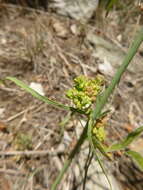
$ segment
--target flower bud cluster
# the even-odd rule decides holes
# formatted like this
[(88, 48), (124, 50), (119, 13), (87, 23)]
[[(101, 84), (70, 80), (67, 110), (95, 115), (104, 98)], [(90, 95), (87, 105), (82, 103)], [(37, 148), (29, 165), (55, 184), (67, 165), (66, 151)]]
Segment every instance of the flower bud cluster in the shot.
[(102, 117), (102, 118), (97, 120), (95, 126), (93, 128), (92, 132), (94, 136), (96, 136), (97, 139), (101, 142), (103, 142), (105, 140), (106, 136), (105, 128), (107, 121), (107, 117)]
[(104, 83), (104, 79), (101, 75), (97, 75), (96, 78), (88, 78), (85, 76), (81, 75), (74, 79), (74, 86), (73, 88), (68, 90), (66, 94), (67, 97), (72, 100), (76, 108), (85, 111), (86, 113), (90, 113), (91, 109), (91, 106), (93, 102), (95, 102), (97, 96), (101, 91), (103, 87)]

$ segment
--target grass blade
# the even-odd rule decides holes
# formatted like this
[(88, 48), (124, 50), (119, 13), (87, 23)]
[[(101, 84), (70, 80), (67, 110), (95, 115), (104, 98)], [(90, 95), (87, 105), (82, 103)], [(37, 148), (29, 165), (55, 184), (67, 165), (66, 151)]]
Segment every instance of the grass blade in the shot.
[(128, 135), (125, 139), (118, 143), (111, 145), (111, 147), (109, 147), (107, 151), (109, 152), (112, 151), (116, 151), (124, 149), (132, 143), (143, 131), (143, 126), (138, 128), (137, 129), (130, 133)]
[(122, 64), (117, 71), (110, 84), (108, 88), (104, 91), (102, 95), (98, 97), (97, 101), (96, 106), (93, 112), (93, 119), (96, 119), (98, 115), (99, 116), (102, 109), (105, 105), (107, 102), (110, 95), (111, 95), (115, 88), (118, 84), (120, 80), (122, 75), (126, 70), (129, 64), (135, 55), (137, 51), (143, 40), (143, 28), (141, 28), (140, 32), (138, 34), (135, 38), (128, 51), (127, 55), (126, 55)]
[(80, 137), (77, 143), (74, 148), (70, 154), (68, 158), (65, 162), (63, 167), (56, 179), (54, 183), (52, 185), (51, 190), (56, 190), (58, 185), (61, 181), (64, 175), (68, 169), (71, 164), (72, 161), (74, 157), (79, 151), (81, 146), (85, 140), (87, 136), (87, 124), (86, 124)]
[(138, 152), (132, 151), (131, 150), (124, 153), (126, 154), (132, 158), (139, 167), (141, 170), (142, 172), (143, 170), (143, 158)]
[(65, 105), (55, 101), (51, 100), (48, 98), (39, 94), (39, 93), (31, 88), (23, 82), (14, 77), (6, 77), (7, 80), (10, 80), (20, 87), (28, 92), (33, 96), (38, 99), (48, 104), (52, 105), (56, 107), (61, 108), (65, 110), (76, 112), (83, 113), (83, 112), (72, 107), (68, 106)]
[(118, 0), (108, 0), (107, 7), (107, 11), (108, 11), (112, 8), (114, 4), (116, 4)]

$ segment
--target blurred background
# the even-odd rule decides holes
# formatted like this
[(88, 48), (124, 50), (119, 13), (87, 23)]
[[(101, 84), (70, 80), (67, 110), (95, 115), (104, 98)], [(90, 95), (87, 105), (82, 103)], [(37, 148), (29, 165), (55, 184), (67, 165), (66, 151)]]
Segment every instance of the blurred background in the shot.
[[(143, 21), (143, 6), (141, 1), (135, 0), (120, 1), (116, 0), (44, 0), (0, 0), (0, 78), (2, 79), (8, 76), (13, 76), (20, 79), (43, 95), (65, 104), (70, 104), (69, 100), (65, 97), (65, 91), (71, 87), (73, 78), (81, 74), (91, 77), (101, 73), (105, 78), (108, 85), (116, 70), (121, 63), (135, 34), (142, 27)], [(0, 189), (5, 190), (50, 190), (52, 184), (59, 171), (60, 171), (67, 156), (76, 143), (85, 122), (84, 118), (80, 118), (81, 122), (74, 116), (65, 125), (63, 119), (68, 116), (66, 111), (56, 109), (37, 100), (27, 93), (16, 86), (9, 81), (6, 85), (0, 84)], [(111, 110), (110, 117), (107, 127), (108, 144), (119, 140), (130, 132), (143, 124), (143, 106), (143, 79), (142, 75), (143, 71), (143, 46), (141, 45), (133, 61), (124, 75), (119, 85), (108, 104), (106, 108)], [(106, 171), (112, 184), (113, 190), (143, 190), (143, 173), (133, 161), (127, 157), (123, 156), (121, 151), (114, 155), (114, 161), (110, 163), (109, 161), (103, 159)], [(84, 169), (86, 160), (88, 153), (88, 142), (83, 145), (81, 152), (75, 159), (71, 167), (58, 188), (60, 190), (83, 190)], [(94, 158), (89, 169), (85, 190), (89, 190), (93, 189), (104, 190), (109, 189), (109, 185), (105, 177)], [(132, 149), (143, 154), (143, 140), (142, 135), (136, 142), (131, 145)]]

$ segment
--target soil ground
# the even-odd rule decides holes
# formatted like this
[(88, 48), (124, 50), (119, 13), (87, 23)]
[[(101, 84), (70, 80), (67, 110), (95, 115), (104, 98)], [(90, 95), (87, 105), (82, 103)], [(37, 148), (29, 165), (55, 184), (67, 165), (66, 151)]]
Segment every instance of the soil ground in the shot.
[[(133, 36), (140, 27), (142, 23), (142, 13), (134, 5), (126, 4), (126, 9), (117, 9), (110, 12), (107, 18), (96, 15), (88, 24), (84, 25), (74, 20), (51, 13), (40, 10), (28, 9), (13, 5), (3, 4), (0, 7), (0, 78), (3, 79), (8, 76), (13, 76), (23, 81), (29, 85), (33, 82), (41, 84), (44, 90), (44, 94), (51, 99), (61, 102), (65, 104), (70, 104), (69, 100), (65, 97), (65, 91), (70, 88), (74, 77), (82, 74), (93, 77), (97, 74), (102, 72), (99, 66), (103, 61), (99, 55), (93, 57), (93, 44), (88, 41), (87, 34), (92, 30), (98, 36), (111, 43), (115, 43), (122, 51), (126, 52)], [(34, 98), (26, 92), (22, 90), (11, 82), (6, 82), (6, 85), (1, 84), (0, 89), (0, 178), (0, 189), (5, 190), (15, 189), (32, 190), (44, 190), (49, 189), (68, 154), (72, 149), (77, 141), (81, 129), (77, 130), (79, 123), (74, 117), (65, 128), (64, 133), (61, 122), (67, 116), (67, 112), (45, 104)], [(139, 66), (138, 72), (132, 72), (128, 71), (123, 78), (115, 94), (111, 99), (109, 106), (113, 110), (112, 115), (107, 128), (109, 134), (110, 142), (116, 141), (143, 123), (142, 115), (143, 111), (142, 105), (143, 101), (143, 89), (142, 66)], [(123, 190), (143, 190), (143, 174), (135, 164), (127, 157), (120, 157), (120, 153), (115, 156), (115, 163), (109, 164), (112, 173), (115, 175)], [(80, 184), (78, 178), (73, 174), (67, 174), (59, 189), (64, 189), (65, 185), (69, 189), (80, 189)], [(136, 150), (142, 152), (142, 148), (143, 142), (141, 137), (133, 147)], [(142, 47), (141, 47), (135, 60), (142, 60)], [(108, 84), (111, 77), (105, 75)], [(22, 152), (28, 150), (28, 155)]]

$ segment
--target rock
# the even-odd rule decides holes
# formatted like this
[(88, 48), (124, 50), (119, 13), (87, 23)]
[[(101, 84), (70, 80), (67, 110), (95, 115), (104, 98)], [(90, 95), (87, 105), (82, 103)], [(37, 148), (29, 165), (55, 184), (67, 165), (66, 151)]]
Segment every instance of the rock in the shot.
[[(122, 63), (126, 54), (127, 51), (125, 49), (125, 51), (114, 43), (109, 40), (107, 40), (98, 35), (92, 31), (89, 31), (86, 37), (90, 44), (91, 42), (93, 49), (93, 57), (98, 58), (103, 62), (104, 68), (102, 67), (101, 66), (101, 71), (103, 74), (113, 77), (117, 69)], [(136, 55), (127, 69), (128, 73), (132, 74), (136, 74), (142, 72), (143, 72), (142, 61), (143, 61), (143, 57), (138, 54), (136, 54)], [(112, 71), (107, 74), (108, 71), (105, 71), (105, 67), (109, 70)]]
[(31, 82), (29, 87), (36, 91), (37, 92), (41, 95), (44, 96), (45, 95), (42, 85), (39, 83)]
[(98, 5), (99, 1), (100, 0), (21, 0), (9, 0), (5, 2), (16, 4), (19, 4), (23, 6), (28, 6), (33, 8), (37, 8), (41, 7), (47, 10), (47, 8), (51, 8), (56, 12), (61, 15), (67, 16), (72, 18), (76, 20), (84, 21), (85, 22), (89, 20), (95, 11)]
[(49, 5), (51, 8), (55, 8), (57, 12), (58, 13), (65, 16), (68, 16), (77, 20), (86, 21), (91, 18), (91, 17), (96, 9), (98, 5), (99, 0), (52, 0), (50, 5), (50, 2)]

